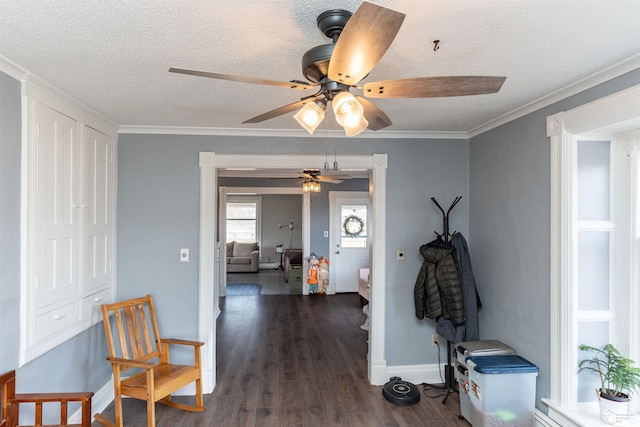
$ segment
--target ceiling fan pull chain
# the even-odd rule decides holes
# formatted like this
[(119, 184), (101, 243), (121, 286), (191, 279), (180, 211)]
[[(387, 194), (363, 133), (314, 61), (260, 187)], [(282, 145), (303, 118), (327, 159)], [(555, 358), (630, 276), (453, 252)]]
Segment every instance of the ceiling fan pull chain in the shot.
[(337, 153), (337, 135), (336, 130), (334, 125), (334, 157), (333, 168), (336, 172), (338, 170)]

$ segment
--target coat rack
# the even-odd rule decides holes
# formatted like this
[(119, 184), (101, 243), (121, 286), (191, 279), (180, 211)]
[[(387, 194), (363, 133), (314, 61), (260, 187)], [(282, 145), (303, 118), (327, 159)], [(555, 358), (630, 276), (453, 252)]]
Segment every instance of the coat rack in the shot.
[(451, 236), (449, 233), (449, 220), (448, 216), (450, 212), (461, 199), (461, 196), (457, 196), (449, 208), (446, 213), (434, 197), (431, 197), (432, 202), (437, 206), (442, 213), (443, 219), (443, 233), (439, 234), (434, 231), (436, 234), (446, 242), (449, 242), (449, 237)]
[[(455, 385), (454, 368), (452, 364), (452, 343), (447, 340), (447, 364), (445, 367), (445, 387), (447, 391), (446, 395), (441, 404), (445, 404), (451, 392), (456, 392)], [(444, 241), (448, 243), (451, 235), (449, 232), (449, 213), (463, 197), (457, 196), (452, 203), (446, 213), (434, 197), (431, 197), (431, 201), (435, 204), (442, 213), (443, 221), (443, 232), (440, 234), (434, 231), (436, 235)]]

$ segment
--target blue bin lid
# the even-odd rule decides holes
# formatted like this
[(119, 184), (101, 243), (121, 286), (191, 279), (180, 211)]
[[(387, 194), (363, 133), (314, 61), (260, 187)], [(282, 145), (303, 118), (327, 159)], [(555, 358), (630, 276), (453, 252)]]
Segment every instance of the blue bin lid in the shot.
[(539, 368), (535, 365), (522, 357), (518, 355), (495, 355), (493, 356), (472, 356), (466, 359), (467, 363), (471, 363), (470, 367), (473, 366), (473, 369), (477, 372), (485, 374), (497, 374), (520, 373), (539, 373)]

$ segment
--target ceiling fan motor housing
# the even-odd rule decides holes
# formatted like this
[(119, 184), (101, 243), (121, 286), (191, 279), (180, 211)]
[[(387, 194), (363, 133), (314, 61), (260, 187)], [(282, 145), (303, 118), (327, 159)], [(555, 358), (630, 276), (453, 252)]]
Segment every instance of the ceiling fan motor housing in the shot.
[(302, 56), (302, 71), (304, 76), (310, 81), (316, 83), (320, 82), (323, 78), (327, 76), (329, 64), (334, 48), (335, 44), (324, 44), (310, 49)]
[(336, 42), (345, 25), (351, 17), (352, 13), (348, 11), (340, 9), (333, 9), (321, 13), (317, 18), (317, 25), (321, 32), (327, 37), (332, 39), (333, 43), (325, 44), (310, 49), (302, 56), (302, 70), (303, 74), (309, 81), (317, 83), (327, 76), (329, 64), (334, 48)]
[(321, 13), (317, 18), (317, 23), (318, 27), (323, 34), (335, 42), (346, 24), (353, 14), (348, 11), (340, 9), (333, 9)]

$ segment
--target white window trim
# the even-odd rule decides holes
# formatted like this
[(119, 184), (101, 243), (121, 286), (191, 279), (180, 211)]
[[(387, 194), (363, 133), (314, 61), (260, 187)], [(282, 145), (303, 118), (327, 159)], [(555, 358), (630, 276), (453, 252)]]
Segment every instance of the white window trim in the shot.
[[(551, 184), (550, 189), (550, 370), (550, 397), (542, 400), (549, 406), (549, 416), (567, 425), (570, 419), (576, 426), (591, 422), (592, 418), (582, 418), (582, 414), (577, 412), (574, 399), (577, 379), (573, 368), (577, 366), (577, 346), (571, 314), (575, 305), (575, 295), (570, 285), (573, 281), (573, 251), (574, 215), (576, 201), (573, 189), (575, 185), (575, 159), (574, 140), (575, 136), (618, 123), (636, 120), (640, 117), (640, 84), (574, 109), (547, 117), (547, 135), (550, 139)], [(638, 361), (640, 327), (636, 310), (630, 310), (632, 316), (630, 326), (630, 358)], [(638, 287), (630, 290), (629, 304), (637, 307), (640, 303)], [(639, 282), (637, 255), (636, 266), (632, 271), (634, 283)], [(638, 168), (637, 159), (632, 167)], [(639, 251), (637, 242), (634, 250)]]

